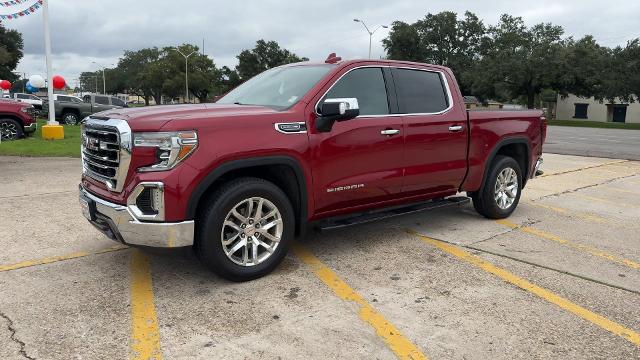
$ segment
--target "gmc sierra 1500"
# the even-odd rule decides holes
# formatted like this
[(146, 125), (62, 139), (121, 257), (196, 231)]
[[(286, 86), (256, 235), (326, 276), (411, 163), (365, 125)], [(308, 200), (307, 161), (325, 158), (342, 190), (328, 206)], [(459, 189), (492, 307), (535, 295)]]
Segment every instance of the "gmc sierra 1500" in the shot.
[(112, 239), (133, 246), (160, 247), (193, 246), (201, 260), (215, 272), (231, 280), (242, 281), (266, 275), (281, 262), (295, 236), (301, 236), (310, 223), (323, 228), (343, 226), (402, 213), (459, 203), (468, 198), (450, 196), (466, 191), (478, 213), (489, 218), (507, 218), (517, 206), (523, 186), (538, 172), (547, 125), (541, 111), (467, 111), (453, 73), (446, 67), (399, 61), (365, 60), (343, 61), (332, 55), (323, 63), (297, 63), (271, 69), (249, 80), (214, 103), (112, 110), (88, 117), (82, 129), (82, 152), (83, 174), (79, 190), (82, 211), (90, 222)]

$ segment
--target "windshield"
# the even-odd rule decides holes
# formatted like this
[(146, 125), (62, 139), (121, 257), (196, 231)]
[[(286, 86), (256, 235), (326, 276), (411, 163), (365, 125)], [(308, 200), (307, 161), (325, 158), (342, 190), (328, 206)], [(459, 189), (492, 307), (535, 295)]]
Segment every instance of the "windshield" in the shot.
[(275, 68), (266, 71), (252, 78), (239, 86), (217, 101), (217, 103), (224, 104), (257, 105), (273, 107), (277, 109), (284, 109), (292, 106), (300, 100), (334, 65), (311, 65), (307, 66), (291, 66)]

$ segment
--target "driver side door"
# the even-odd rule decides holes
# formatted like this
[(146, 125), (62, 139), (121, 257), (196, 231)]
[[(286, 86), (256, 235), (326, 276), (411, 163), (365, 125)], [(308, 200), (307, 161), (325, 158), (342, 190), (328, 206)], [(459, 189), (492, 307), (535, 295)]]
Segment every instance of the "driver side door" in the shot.
[[(354, 98), (358, 100), (360, 115), (354, 119), (334, 123), (330, 132), (319, 132), (313, 123), (309, 130), (310, 143), (312, 150), (312, 166), (316, 215), (337, 215), (394, 199), (401, 189), (403, 177), (403, 156), (404, 146), (402, 117), (395, 114), (397, 106), (389, 68), (373, 67), (361, 67), (346, 70), (325, 93), (317, 104), (319, 107), (326, 99)], [(315, 108), (316, 117), (320, 110)]]

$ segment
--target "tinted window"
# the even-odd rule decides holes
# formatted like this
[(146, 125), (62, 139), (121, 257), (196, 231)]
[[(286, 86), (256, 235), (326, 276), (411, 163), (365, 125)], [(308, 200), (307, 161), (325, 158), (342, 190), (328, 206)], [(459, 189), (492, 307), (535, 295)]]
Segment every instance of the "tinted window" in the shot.
[(121, 100), (117, 98), (111, 98), (112, 104), (113, 105), (117, 106), (121, 106), (124, 107), (125, 105), (125, 103)]
[(448, 101), (442, 78), (439, 73), (425, 71), (405, 69), (395, 69), (394, 74), (394, 81), (397, 87), (397, 93), (400, 110), (403, 113), (433, 113), (442, 111), (448, 108)]
[(104, 96), (95, 96), (95, 103), (99, 104), (108, 105), (109, 105), (109, 98)]
[(56, 99), (58, 101), (64, 102), (68, 102), (72, 100), (68, 97), (66, 96), (57, 96)]
[(29, 99), (29, 96), (25, 94), (17, 94), (17, 98), (20, 99)]
[(331, 98), (357, 98), (361, 115), (378, 115), (389, 114), (389, 108), (385, 84), (381, 68), (361, 68), (349, 72), (345, 75), (332, 87), (323, 100)]

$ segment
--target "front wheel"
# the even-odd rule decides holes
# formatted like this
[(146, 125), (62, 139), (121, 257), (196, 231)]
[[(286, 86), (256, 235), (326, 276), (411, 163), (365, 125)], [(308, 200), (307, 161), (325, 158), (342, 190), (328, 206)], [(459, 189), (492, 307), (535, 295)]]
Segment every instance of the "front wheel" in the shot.
[(522, 172), (518, 163), (515, 159), (507, 156), (498, 155), (492, 163), (482, 189), (472, 195), (472, 198), (474, 207), (479, 214), (490, 219), (501, 219), (510, 216), (517, 206), (520, 198), (522, 186)]
[(241, 178), (226, 184), (208, 199), (203, 209), (197, 218), (196, 250), (202, 262), (218, 275), (233, 281), (246, 281), (263, 276), (271, 272), (283, 259), (294, 236), (294, 211), (286, 194), (274, 184), (265, 180), (256, 178)]
[(15, 140), (21, 138), (23, 135), (23, 131), (21, 126), (16, 120), (10, 119), (0, 119), (0, 134), (1, 140)]
[(79, 122), (79, 117), (76, 113), (72, 112), (68, 112), (64, 114), (63, 115), (62, 119), (64, 124), (69, 125), (77, 125)]

